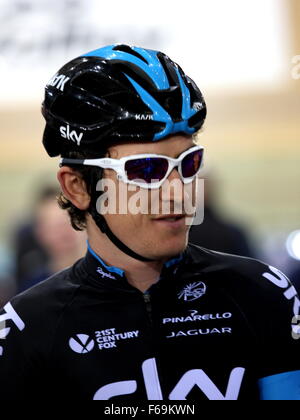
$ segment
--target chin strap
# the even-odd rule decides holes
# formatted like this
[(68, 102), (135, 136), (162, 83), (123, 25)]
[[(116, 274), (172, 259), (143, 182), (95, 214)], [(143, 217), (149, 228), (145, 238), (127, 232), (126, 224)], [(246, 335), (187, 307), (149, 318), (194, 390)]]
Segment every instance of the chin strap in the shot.
[(153, 260), (149, 259), (138, 254), (132, 250), (128, 247), (116, 237), (109, 227), (103, 216), (98, 214), (94, 209), (90, 209), (90, 211), (89, 211), (93, 218), (97, 226), (101, 231), (103, 233), (107, 235), (107, 236), (116, 247), (126, 254), (135, 259), (145, 262), (150, 262), (155, 260)]

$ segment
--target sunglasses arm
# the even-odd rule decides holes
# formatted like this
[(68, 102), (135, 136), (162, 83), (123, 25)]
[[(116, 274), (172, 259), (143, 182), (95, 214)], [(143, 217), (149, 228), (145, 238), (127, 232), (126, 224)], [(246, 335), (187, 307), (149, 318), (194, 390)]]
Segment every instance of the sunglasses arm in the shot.
[(59, 163), (60, 167), (68, 165), (79, 165), (94, 166), (99, 167), (103, 169), (112, 169), (116, 170), (120, 168), (120, 166), (122, 166), (118, 160), (109, 158), (91, 159), (76, 159), (62, 158)]
[(120, 166), (122, 166), (121, 162), (119, 160), (110, 158), (101, 158), (99, 159), (88, 159), (84, 160), (84, 165), (95, 166), (97, 166), (103, 169), (112, 169), (116, 170), (120, 168)]

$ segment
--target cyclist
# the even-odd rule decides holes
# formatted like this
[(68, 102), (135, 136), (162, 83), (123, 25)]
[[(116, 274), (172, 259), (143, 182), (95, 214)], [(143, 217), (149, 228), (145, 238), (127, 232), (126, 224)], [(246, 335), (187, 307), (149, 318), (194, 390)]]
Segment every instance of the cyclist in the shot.
[[(48, 83), (42, 110), (46, 121), (43, 143), (50, 157), (61, 156), (58, 178), (63, 192), (58, 202), (70, 215), (72, 226), (78, 230), (86, 229), (89, 240), (86, 256), (70, 267), (13, 299), (0, 312), (0, 370), (2, 399), (101, 400), (213, 400), (300, 399), (299, 324), (300, 301), (294, 288), (280, 271), (257, 260), (213, 251), (186, 243), (189, 230), (186, 210), (177, 211), (183, 201), (195, 201), (196, 179), (203, 161), (203, 148), (194, 142), (194, 134), (200, 130), (206, 118), (206, 105), (200, 90), (178, 65), (163, 53), (125, 45), (111, 45), (83, 55), (66, 64)], [(115, 204), (131, 204), (137, 193), (140, 200), (151, 197), (145, 212), (100, 211), (106, 192), (101, 181), (109, 181), (116, 187)], [(163, 187), (172, 181), (191, 190)], [(126, 200), (117, 195), (125, 185), (128, 194)], [(159, 212), (152, 211), (152, 204), (157, 204)], [(167, 212), (161, 211), (165, 204), (170, 204)], [(112, 196), (110, 191), (104, 201), (110, 201)]]

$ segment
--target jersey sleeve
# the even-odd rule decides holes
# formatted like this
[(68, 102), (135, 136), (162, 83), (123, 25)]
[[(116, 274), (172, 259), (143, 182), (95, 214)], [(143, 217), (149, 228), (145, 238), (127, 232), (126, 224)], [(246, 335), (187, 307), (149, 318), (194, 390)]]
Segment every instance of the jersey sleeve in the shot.
[(263, 327), (261, 330), (262, 338), (261, 336), (260, 360), (258, 368), (259, 374), (258, 386), (261, 400), (300, 400), (300, 301), (295, 288), (281, 271), (274, 267), (265, 265), (261, 265), (260, 290), (263, 290), (263, 299), (259, 298), (257, 301), (257, 307), (260, 315), (258, 321)]
[[(24, 311), (23, 304), (19, 305), (17, 300), (6, 304), (0, 312), (0, 400), (36, 399), (39, 392), (41, 391), (40, 386), (40, 376), (45, 373), (42, 368), (42, 349), (40, 346), (41, 331), (36, 330), (36, 318), (31, 322), (31, 316)], [(31, 333), (35, 328), (36, 334)], [(39, 352), (37, 347), (40, 347)]]

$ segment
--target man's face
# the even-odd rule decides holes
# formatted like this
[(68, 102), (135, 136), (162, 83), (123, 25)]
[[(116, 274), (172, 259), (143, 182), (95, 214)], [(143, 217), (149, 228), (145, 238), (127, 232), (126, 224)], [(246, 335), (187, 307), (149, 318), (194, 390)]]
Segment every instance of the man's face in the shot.
[[(184, 191), (183, 184), (176, 167), (171, 173), (161, 188), (153, 190), (130, 186), (117, 179), (116, 172), (109, 169), (104, 171), (105, 180), (113, 181), (116, 186), (116, 197), (113, 197), (117, 205), (117, 209), (123, 206), (126, 210), (126, 214), (106, 214), (105, 218), (110, 228), (115, 235), (130, 248), (141, 255), (151, 259), (160, 259), (169, 258), (183, 251), (187, 244), (189, 227), (186, 222), (184, 201), (195, 202), (195, 187), (196, 181), (189, 185), (190, 194)], [(108, 150), (110, 157), (115, 159), (138, 154), (158, 154), (176, 158), (184, 152), (194, 146), (192, 137), (177, 135), (156, 143), (125, 144), (114, 146)], [(143, 208), (143, 213), (133, 214), (132, 204)], [(176, 183), (178, 188), (165, 188), (169, 182)], [(120, 198), (120, 189), (127, 194), (127, 200)], [(136, 201), (139, 196), (142, 201)]]

